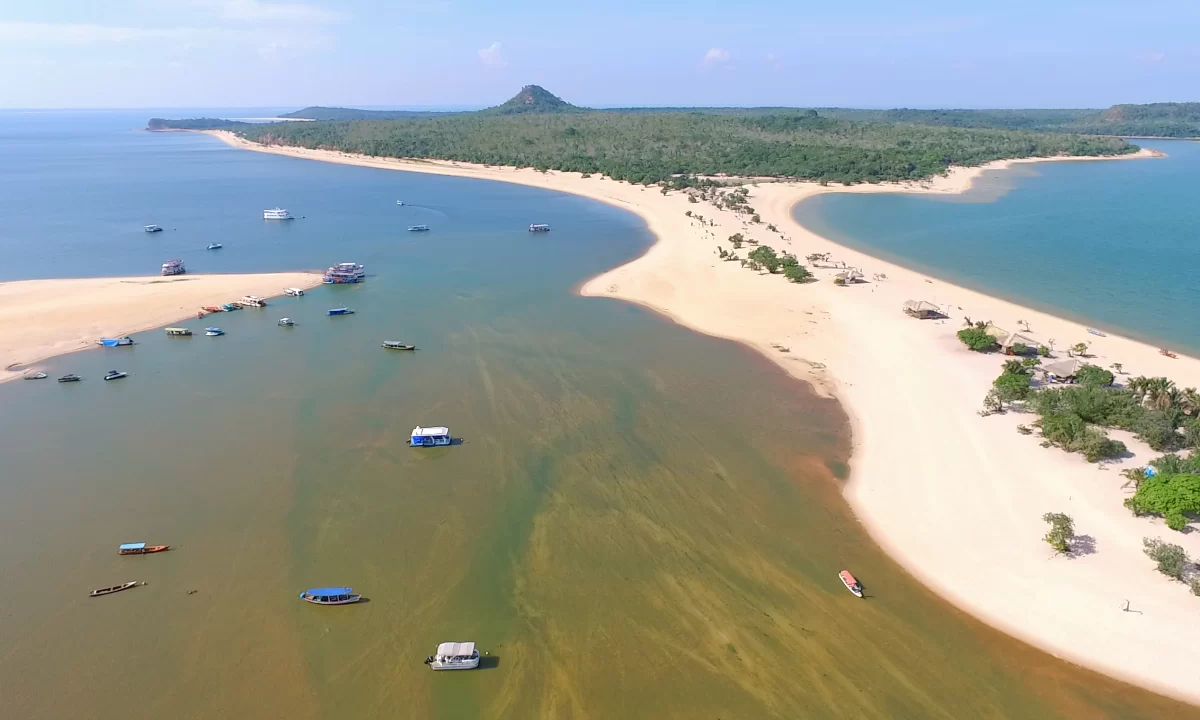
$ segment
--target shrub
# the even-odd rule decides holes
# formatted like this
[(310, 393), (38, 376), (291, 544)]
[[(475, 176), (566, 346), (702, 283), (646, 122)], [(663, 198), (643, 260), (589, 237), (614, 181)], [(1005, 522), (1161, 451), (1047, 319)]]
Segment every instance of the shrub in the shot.
[(1191, 591), (1194, 595), (1200, 596), (1200, 575), (1195, 575), (1190, 579), (1189, 584)]
[(1176, 448), (1181, 438), (1176, 431), (1174, 419), (1169, 413), (1156, 411), (1146, 411), (1133, 421), (1130, 429), (1134, 432), (1152, 448), (1157, 451), (1169, 451)]
[(845, 286), (846, 282), (845, 278), (841, 277), (836, 277), (833, 281), (835, 285), (840, 286)]
[(1126, 452), (1127, 448), (1123, 442), (1110, 439), (1103, 431), (1088, 426), (1085, 431), (1083, 436), (1074, 449), (1082, 453), (1088, 462), (1097, 462), (1104, 459), (1117, 457)]
[(1051, 525), (1043, 539), (1059, 553), (1066, 553), (1070, 551), (1070, 541), (1075, 537), (1073, 519), (1068, 515), (1061, 513), (1044, 513), (1043, 520)]
[(998, 377), (994, 382), (994, 388), (1001, 403), (1018, 401), (1026, 399), (1030, 395), (1029, 376), (1023, 373), (1010, 373), (1006, 372)]
[(1030, 348), (1026, 345), (1022, 343), (1014, 343), (1010, 348), (1013, 354), (1018, 355), (1024, 355), (1030, 352)]
[(762, 266), (770, 273), (775, 273), (781, 265), (781, 261), (777, 255), (775, 250), (768, 246), (759, 246), (749, 253), (748, 258)]
[(1111, 386), (1114, 379), (1113, 373), (1094, 365), (1084, 364), (1077, 372), (1076, 379), (1081, 384), (1090, 387), (1096, 387)]
[(783, 272), (784, 276), (790, 281), (796, 283), (802, 282), (809, 278), (811, 274), (805, 267), (797, 265), (784, 266)]
[(1039, 356), (1044, 357), (1049, 357), (1051, 353), (1050, 349), (1046, 346), (1043, 345), (1038, 347), (1037, 352)]
[(1177, 545), (1165, 543), (1160, 539), (1143, 538), (1144, 553), (1156, 562), (1158, 571), (1170, 577), (1182, 581), (1184, 572), (1190, 561), (1186, 552), (1183, 548)]
[(994, 349), (997, 344), (994, 337), (987, 333), (983, 328), (973, 327), (969, 327), (958, 331), (957, 336), (969, 349), (978, 352), (988, 352)]
[(1125, 452), (1126, 446), (1121, 442), (1110, 439), (1103, 431), (1088, 426), (1086, 422), (1076, 414), (1067, 412), (1051, 412), (1042, 416), (1040, 420), (1043, 436), (1052, 443), (1070, 452), (1080, 452), (1088, 462), (1096, 462), (1100, 460), (1117, 456)]
[(1184, 434), (1184, 441), (1187, 447), (1195, 449), (1200, 449), (1200, 419), (1195, 419), (1188, 422), (1183, 426)]
[(688, 195), (688, 202), (691, 203), (698, 203), (698, 201), (695, 196), (691, 195)]
[(1157, 475), (1145, 478), (1141, 481), (1135, 494), (1125, 500), (1125, 506), (1137, 514), (1153, 514), (1163, 516), (1169, 528), (1180, 532), (1189, 524), (1185, 513), (1193, 513), (1200, 512), (1200, 475), (1192, 473), (1167, 474), (1160, 471)]

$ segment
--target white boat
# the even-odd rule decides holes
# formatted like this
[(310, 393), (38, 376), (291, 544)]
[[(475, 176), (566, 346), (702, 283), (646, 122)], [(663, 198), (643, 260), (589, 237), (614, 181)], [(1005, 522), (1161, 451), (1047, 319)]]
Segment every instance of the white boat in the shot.
[(551, 227), (547, 224), (531, 224), (529, 227), (529, 232), (549, 232)]
[(225, 334), (223, 330), (219, 328), (215, 327), (209, 327), (204, 329), (206, 330), (205, 334), (207, 336), (219, 336)]
[(263, 216), (264, 220), (289, 220), (293, 218), (287, 209), (276, 207), (277, 208), (267, 209), (263, 211)]
[(162, 264), (161, 269), (161, 275), (168, 276), (186, 273), (186, 269), (182, 260), (176, 259), (171, 259)]
[(45, 379), (49, 376), (43, 372), (36, 372), (35, 374), (23, 376), (25, 380), (34, 380)]
[(439, 645), (435, 654), (429, 657), (424, 661), (434, 670), (457, 670), (474, 669), (478, 667), (480, 662), (480, 653), (476, 648), (474, 642), (444, 642)]
[(208, 250), (211, 250), (220, 249), (224, 246), (220, 243), (210, 243), (207, 247)]
[(297, 297), (304, 295), (304, 290), (300, 288), (291, 287), (287, 288), (284, 288), (284, 294), (288, 296)]
[(328, 587), (326, 588), (312, 588), (301, 593), (299, 597), (309, 603), (320, 605), (343, 605), (356, 603), (361, 600), (361, 595), (354, 593), (351, 587)]
[(424, 427), (418, 426), (412, 431), (410, 439), (410, 445), (414, 447), (427, 447), (446, 446), (452, 444), (452, 437), (447, 427)]
[(144, 226), (144, 232), (151, 233), (160, 232), (164, 229), (159, 226), (154, 224)]
[(839, 578), (851, 593), (860, 598), (864, 597), (864, 591), (860, 582), (856, 580), (852, 574), (846, 570), (842, 570), (839, 574)]
[(246, 295), (238, 303), (244, 307), (264, 307), (268, 304), (265, 299), (261, 297), (252, 295)]
[(96, 341), (96, 344), (105, 347), (114, 347), (131, 346), (135, 344), (133, 338), (126, 336), (116, 338), (103, 338)]
[(127, 377), (127, 373), (122, 371), (111, 370), (102, 378), (106, 381), (114, 380), (123, 378)]
[(361, 263), (343, 262), (329, 267), (323, 277), (323, 283), (328, 284), (336, 284), (357, 283), (362, 282), (365, 278), (365, 268)]
[(396, 205), (401, 206), (403, 206), (405, 203), (401, 200), (396, 200)]
[(279, 320), (278, 323), (279, 326), (290, 327), (294, 326), (294, 321), (289, 318), (285, 317)]
[(426, 225), (414, 225), (408, 227), (408, 231), (417, 232), (429, 231), (430, 228)]

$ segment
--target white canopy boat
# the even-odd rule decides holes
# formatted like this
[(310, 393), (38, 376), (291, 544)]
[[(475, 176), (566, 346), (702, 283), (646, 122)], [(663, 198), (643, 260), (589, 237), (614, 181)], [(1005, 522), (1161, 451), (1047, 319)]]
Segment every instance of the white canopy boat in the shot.
[(478, 667), (480, 662), (480, 653), (476, 648), (474, 642), (444, 642), (438, 646), (436, 654), (429, 657), (424, 661), (434, 670), (455, 670), (474, 669)]

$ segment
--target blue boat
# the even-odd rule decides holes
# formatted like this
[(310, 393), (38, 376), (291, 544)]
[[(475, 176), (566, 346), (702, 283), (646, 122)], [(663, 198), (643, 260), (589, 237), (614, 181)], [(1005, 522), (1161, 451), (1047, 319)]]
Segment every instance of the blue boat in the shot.
[(208, 327), (204, 329), (207, 336), (219, 336), (225, 334), (223, 330), (219, 328), (215, 327)]
[(410, 441), (410, 445), (414, 447), (427, 447), (446, 446), (450, 445), (452, 441), (452, 437), (447, 427), (422, 427), (418, 426), (412, 432)]
[(240, 304), (232, 303), (221, 305), (221, 309), (226, 312), (241, 310), (242, 306)]
[(324, 588), (315, 588), (306, 590), (298, 596), (302, 599), (313, 604), (324, 605), (340, 605), (356, 603), (361, 599), (361, 595), (353, 593), (352, 587), (326, 587)]
[(134, 342), (132, 338), (125, 336), (126, 337), (114, 338), (103, 338), (95, 342), (99, 345), (106, 347), (132, 346)]
[(333, 316), (345, 315), (354, 314), (354, 309), (344, 308), (336, 308), (328, 310), (328, 315)]

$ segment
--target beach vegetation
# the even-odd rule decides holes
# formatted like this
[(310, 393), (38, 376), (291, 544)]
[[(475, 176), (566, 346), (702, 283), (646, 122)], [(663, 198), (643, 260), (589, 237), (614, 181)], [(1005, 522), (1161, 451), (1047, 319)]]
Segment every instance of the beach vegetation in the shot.
[(835, 277), (834, 282), (833, 280), (834, 285), (839, 286), (846, 286), (847, 282), (844, 277)]
[(1166, 543), (1158, 538), (1143, 538), (1144, 553), (1155, 561), (1157, 570), (1171, 578), (1182, 581), (1190, 563), (1190, 559), (1184, 549), (1178, 545)]
[(1113, 362), (1111, 366), (1114, 372), (1118, 374), (1122, 374), (1123, 368), (1123, 364), (1118, 362)]
[(1081, 357), (1087, 357), (1087, 352), (1089, 347), (1088, 343), (1081, 342), (1073, 345), (1068, 348), (1068, 355), (1077, 355)]
[(1193, 473), (1166, 473), (1160, 471), (1153, 475), (1146, 477), (1139, 483), (1136, 493), (1125, 500), (1124, 505), (1137, 515), (1158, 515), (1164, 518), (1168, 527), (1177, 531), (1183, 531), (1189, 524), (1188, 514), (1200, 513), (1200, 475)]
[(805, 267), (798, 265), (791, 265), (783, 267), (783, 274), (788, 280), (794, 283), (800, 283), (810, 279), (811, 273)]
[(1024, 358), (1020, 361), (1022, 366), (1027, 372), (1031, 372), (1041, 365), (1041, 359), (1035, 356), (1033, 357), (1028, 357)]
[(728, 237), (728, 241), (733, 245), (734, 249), (741, 249), (744, 241), (744, 236), (740, 233), (736, 233)]
[(1070, 543), (1075, 538), (1073, 518), (1063, 513), (1045, 513), (1041, 519), (1050, 524), (1050, 528), (1044, 536), (1044, 540), (1059, 553), (1070, 553)]
[(779, 232), (777, 228), (774, 224), (768, 224), (766, 229), (770, 232)]
[(1030, 348), (1026, 345), (1022, 343), (1015, 343), (1009, 347), (1013, 354), (1018, 355), (1025, 355), (1030, 352)]
[(748, 258), (754, 261), (769, 273), (774, 274), (780, 267), (781, 261), (774, 249), (769, 246), (762, 245), (756, 248), (748, 254)]
[(972, 350), (978, 352), (989, 352), (993, 350), (997, 347), (997, 343), (994, 337), (983, 328), (973, 325), (958, 331), (957, 336), (962, 343)]
[(1049, 347), (1043, 345), (1038, 347), (1037, 352), (1040, 357), (1047, 358), (1051, 355), (1051, 351)]
[(1084, 364), (1076, 371), (1076, 380), (1081, 384), (1092, 387), (1111, 386), (1114, 380), (1113, 373), (1094, 365)]
[(695, 196), (690, 194), (686, 197), (688, 197), (688, 202), (694, 204), (698, 204), (699, 202)]
[(1027, 399), (1031, 391), (1029, 383), (1030, 379), (1028, 375), (1023, 373), (1004, 373), (994, 381), (994, 388), (1002, 405), (1006, 402), (1010, 403)]
[(1183, 429), (1184, 445), (1190, 448), (1194, 451), (1200, 449), (1200, 419), (1193, 419), (1184, 424)]

